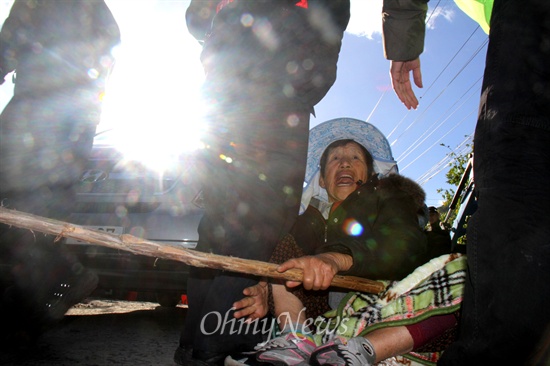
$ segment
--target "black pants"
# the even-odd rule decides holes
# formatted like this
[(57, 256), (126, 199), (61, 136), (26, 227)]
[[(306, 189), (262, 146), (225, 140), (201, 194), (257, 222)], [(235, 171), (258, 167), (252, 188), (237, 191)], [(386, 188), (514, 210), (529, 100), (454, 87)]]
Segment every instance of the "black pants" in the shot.
[[(77, 88), (58, 92), (51, 92), (46, 95), (15, 95), (5, 108), (0, 117), (0, 199), (4, 207), (59, 220), (67, 220), (75, 202), (75, 184), (81, 176), (91, 150), (96, 127), (100, 114), (99, 105), (91, 95), (97, 95), (96, 90), (88, 91)], [(15, 286), (18, 297), (26, 303), (17, 305), (38, 311), (52, 286), (81, 267), (77, 260), (61, 249), (59, 243), (54, 243), (54, 236), (6, 225), (0, 223), (0, 259), (2, 266), (2, 286)]]
[[(205, 96), (209, 107), (208, 126), (205, 138), (206, 146), (202, 167), (206, 208), (206, 213), (199, 227), (199, 249), (220, 254), (267, 261), (277, 243), (290, 229), (298, 213), (305, 173), (310, 113), (313, 107), (326, 93), (335, 80), (337, 59), (341, 44), (342, 32), (329, 42), (323, 41), (321, 35), (307, 24), (307, 10), (252, 6), (255, 2), (242, 1), (239, 9), (225, 9), (215, 18), (212, 34), (205, 44), (201, 58), (206, 71)], [(243, 348), (249, 349), (263, 339), (262, 334), (250, 329), (230, 333), (229, 327), (222, 328), (221, 323), (227, 313), (232, 320), (231, 304), (243, 297), (242, 289), (257, 282), (256, 278), (210, 270), (193, 269), (188, 282), (189, 311), (180, 341), (181, 347), (192, 347), (196, 350), (225, 353)], [(253, 17), (255, 27), (243, 25), (241, 14)]]
[(474, 140), (474, 175), (479, 198), (477, 211), (468, 225), (468, 278), (465, 290), (459, 339), (446, 350), (440, 361), (440, 365), (514, 365), (535, 364), (544, 343), (548, 341), (550, 326), (550, 218), (548, 211), (550, 202), (550, 78), (550, 4), (547, 0), (495, 0), (494, 4), (480, 112)]

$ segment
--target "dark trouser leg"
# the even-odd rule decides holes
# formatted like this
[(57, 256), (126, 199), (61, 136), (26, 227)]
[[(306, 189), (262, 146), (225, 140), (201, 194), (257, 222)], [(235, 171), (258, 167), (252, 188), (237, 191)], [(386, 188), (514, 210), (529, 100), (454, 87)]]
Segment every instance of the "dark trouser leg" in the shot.
[[(180, 346), (185, 347), (191, 347), (195, 350), (223, 354), (227, 352), (249, 350), (263, 340), (272, 328), (268, 318), (255, 322), (251, 326), (247, 326), (242, 320), (233, 319), (233, 311), (230, 310), (234, 301), (243, 298), (242, 289), (257, 283), (259, 279), (240, 274), (224, 272), (218, 272), (209, 280), (202, 279), (199, 292), (188, 291), (189, 309), (185, 323), (185, 328), (180, 340)], [(196, 300), (193, 304), (193, 298), (202, 303), (202, 307), (198, 309), (192, 307), (198, 305)], [(191, 284), (193, 280), (187, 282)]]
[[(62, 317), (64, 312), (53, 314), (52, 301), (71, 301), (67, 298), (58, 298), (53, 294), (63, 290), (57, 287), (61, 284), (75, 285), (66, 281), (77, 278), (81, 281), (81, 275), (85, 274), (85, 269), (78, 259), (64, 249), (61, 243), (55, 241), (55, 236), (20, 228), (1, 225), (0, 232), (0, 241), (2, 249), (2, 264), (9, 266), (4, 273), (7, 281), (14, 285), (10, 290), (12, 299), (15, 292), (22, 293), (14, 297), (21, 299), (27, 308), (33, 309), (37, 318), (46, 323), (57, 320)], [(43, 190), (6, 193), (10, 204), (8, 208), (56, 219), (67, 220), (67, 210), (74, 204), (74, 191), (72, 186), (67, 187), (42, 187)], [(93, 286), (89, 281), (95, 282), (91, 275), (86, 272), (85, 287)]]
[(468, 226), (468, 255), (469, 275), (463, 304), (461, 333), (458, 341), (446, 351), (442, 364), (468, 365), (497, 364), (513, 364), (522, 365), (535, 352), (550, 321), (547, 305), (550, 300), (550, 251), (549, 247), (550, 229), (550, 219), (547, 213), (550, 201), (547, 185), (549, 171), (542, 168), (550, 166), (550, 131), (522, 126), (512, 126), (507, 132), (500, 130), (501, 136), (513, 139), (523, 136), (530, 143), (518, 145), (516, 149), (509, 145), (498, 154), (498, 159), (504, 159), (508, 169), (501, 169), (501, 181), (487, 188), (479, 187), (479, 207)]
[(479, 118), (474, 143), (474, 176), (479, 197), (478, 208), (468, 226), (468, 280), (466, 284), (459, 339), (447, 349), (440, 361), (440, 365), (532, 364), (550, 324), (550, 313), (547, 306), (550, 298), (550, 217), (547, 212), (550, 202), (550, 192), (548, 188), (550, 161), (550, 69), (550, 49), (547, 45), (550, 38), (550, 4), (544, 1), (495, 0)]
[[(199, 228), (199, 249), (225, 255), (267, 261), (277, 243), (290, 229), (298, 213), (305, 171), (309, 125), (309, 110), (262, 95), (253, 95), (251, 85), (242, 88), (242, 94), (232, 93), (229, 102), (226, 98), (215, 109), (208, 138), (210, 148), (206, 151), (201, 170), (204, 174), (205, 214)], [(246, 347), (250, 348), (263, 340), (263, 335), (252, 330), (229, 335), (227, 327), (213, 332), (217, 327), (212, 323), (209, 331), (203, 332), (199, 323), (204, 319), (213, 322), (218, 321), (212, 316), (206, 316), (212, 312), (225, 315), (234, 302), (242, 298), (242, 290), (258, 281), (245, 276), (217, 272), (208, 283), (201, 279), (199, 284), (193, 284), (194, 278), (190, 278), (188, 297), (191, 302), (182, 338), (182, 346), (189, 346), (186, 342), (192, 338), (192, 347), (196, 350), (224, 353)], [(193, 298), (201, 303), (200, 307), (193, 307)], [(221, 84), (216, 80), (215, 85)]]
[[(97, 280), (95, 274), (87, 273), (81, 264), (60, 247), (61, 243), (56, 243), (54, 236), (6, 225), (0, 225), (0, 240), (3, 281), (6, 286), (0, 294), (0, 318), (2, 343), (24, 345), (37, 339), (46, 327), (61, 319), (69, 307), (89, 294), (95, 287)], [(14, 194), (7, 194), (13, 206), (8, 207), (25, 212), (33, 212), (42, 216), (57, 216), (64, 204), (60, 203), (73, 195), (58, 187), (57, 189), (49, 189), (46, 197), (36, 192), (16, 192), (20, 195), (24, 194), (24, 199)], [(48, 208), (58, 207), (54, 215)], [(51, 196), (52, 200), (52, 205), (46, 204)]]
[[(75, 201), (74, 184), (78, 181), (91, 150), (95, 129), (95, 112), (99, 112), (96, 104), (76, 101), (73, 90), (64, 93), (41, 96), (15, 96), (6, 107), (0, 117), (0, 198), (5, 207), (60, 220), (67, 220)], [(5, 294), (2, 306), (2, 315), (13, 321), (16, 326), (25, 327), (23, 319), (30, 325), (58, 320), (70, 304), (71, 295), (88, 294), (97, 279), (93, 274), (87, 272), (85, 277), (79, 277), (84, 271), (82, 265), (53, 241), (56, 237), (0, 224), (0, 254), (3, 265), (3, 281), (9, 289)], [(59, 293), (59, 285), (78, 276), (78, 286), (69, 286), (64, 298), (53, 295)], [(12, 312), (22, 308), (26, 309), (19, 318)]]
[[(270, 140), (259, 143), (258, 147), (250, 145), (245, 147), (237, 145), (232, 151), (227, 151), (224, 155), (231, 158), (231, 164), (218, 158), (219, 153), (206, 160), (211, 179), (206, 190), (207, 210), (199, 228), (200, 249), (221, 254), (268, 261), (275, 245), (290, 228), (297, 215), (304, 175), (308, 124), (290, 129), (283, 127), (283, 131), (274, 132), (268, 123), (262, 124), (255, 118), (251, 118), (250, 135), (259, 140)], [(228, 312), (234, 302), (242, 298), (242, 289), (256, 283), (258, 279), (236, 274), (208, 271), (210, 276), (205, 279), (201, 276), (191, 277), (188, 283), (189, 310), (181, 342), (182, 346), (187, 346), (192, 339), (194, 349), (224, 352), (252, 346), (262, 341), (262, 334), (250, 329), (248, 333), (241, 331), (229, 336), (229, 327), (215, 331), (218, 327), (218, 319), (213, 314), (220, 314), (222, 320), (228, 314), (231, 321), (233, 312)], [(201, 321), (207, 321), (210, 330), (201, 329)], [(194, 273), (207, 271), (198, 269)], [(258, 156), (257, 162), (251, 159)]]

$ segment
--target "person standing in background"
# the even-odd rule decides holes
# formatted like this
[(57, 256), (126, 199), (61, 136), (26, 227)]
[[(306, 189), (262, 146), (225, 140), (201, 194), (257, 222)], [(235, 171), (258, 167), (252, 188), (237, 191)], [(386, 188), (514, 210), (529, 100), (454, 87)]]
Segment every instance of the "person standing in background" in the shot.
[(440, 214), (436, 207), (430, 206), (428, 209), (428, 219), (429, 221), (424, 230), (428, 241), (428, 252), (430, 258), (434, 258), (444, 254), (449, 254), (451, 251), (451, 240), (450, 231), (440, 219)]
[[(14, 71), (14, 95), (0, 115), (0, 201), (4, 207), (60, 220), (67, 220), (75, 201), (74, 185), (80, 178), (92, 147), (94, 135), (101, 116), (101, 106), (107, 78), (114, 64), (111, 49), (120, 43), (120, 30), (111, 12), (103, 0), (72, 1), (16, 0), (0, 31), (0, 84), (7, 74)], [(34, 340), (40, 333), (43, 327), (61, 319), (69, 307), (88, 296), (97, 284), (97, 276), (63, 251), (59, 244), (54, 243), (54, 237), (0, 224), (0, 255), (3, 263), (9, 263), (9, 273), (2, 272), (1, 315), (3, 336), (8, 339), (17, 334), (23, 341)]]
[[(203, 141), (205, 146), (201, 169), (205, 204), (205, 214), (199, 226), (198, 250), (264, 261), (268, 261), (276, 244), (290, 229), (298, 214), (305, 172), (310, 118), (313, 108), (325, 95), (336, 79), (336, 67), (344, 31), (349, 21), (349, 0), (287, 0), (281, 1), (259, 0), (192, 0), (185, 17), (190, 33), (203, 44), (201, 59), (206, 74), (204, 92), (207, 108), (207, 128)], [(221, 365), (227, 354), (254, 346), (263, 340), (263, 335), (251, 331), (228, 335), (228, 329), (219, 331), (217, 318), (208, 314), (226, 314), (235, 302), (241, 298), (243, 289), (256, 283), (256, 278), (215, 270), (192, 268), (188, 283), (189, 312), (174, 359), (177, 364)]]

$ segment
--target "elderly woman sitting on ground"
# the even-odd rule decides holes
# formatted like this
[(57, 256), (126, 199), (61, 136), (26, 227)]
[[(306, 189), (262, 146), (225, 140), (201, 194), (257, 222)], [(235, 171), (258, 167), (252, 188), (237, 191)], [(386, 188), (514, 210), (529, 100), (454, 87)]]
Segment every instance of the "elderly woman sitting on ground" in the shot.
[[(320, 160), (319, 186), (327, 191), (328, 204), (313, 200), (294, 226), (291, 234), (282, 241), (273, 254), (272, 261), (281, 264), (277, 270), (282, 272), (295, 268), (303, 269), (303, 282), (288, 281), (284, 284), (262, 282), (243, 291), (247, 297), (235, 304), (237, 318), (246, 316), (251, 321), (265, 316), (269, 309), (279, 322), (280, 336), (256, 347), (256, 351), (228, 357), (224, 365), (368, 365), (418, 349), (448, 336), (448, 331), (456, 326), (455, 312), (460, 301), (461, 288), (443, 301), (434, 305), (434, 296), (419, 296), (419, 309), (406, 309), (406, 300), (416, 296), (408, 291), (421, 282), (426, 285), (434, 271), (443, 270), (435, 281), (449, 274), (442, 268), (449, 262), (447, 258), (409, 276), (415, 269), (428, 261), (425, 236), (419, 223), (419, 216), (423, 216), (425, 194), (417, 184), (406, 178), (395, 174), (379, 179), (374, 169), (372, 156), (366, 148), (354, 140), (345, 139), (333, 142), (325, 150)], [(341, 274), (387, 280), (387, 291), (378, 295), (327, 291), (335, 274)], [(433, 308), (439, 309), (439, 315), (426, 318)]]

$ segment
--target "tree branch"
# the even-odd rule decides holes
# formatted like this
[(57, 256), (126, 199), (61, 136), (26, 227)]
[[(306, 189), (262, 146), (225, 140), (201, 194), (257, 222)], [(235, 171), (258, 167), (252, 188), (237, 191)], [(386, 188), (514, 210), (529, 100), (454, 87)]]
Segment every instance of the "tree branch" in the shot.
[[(158, 243), (127, 234), (115, 235), (100, 231), (90, 229), (77, 225), (0, 207), (0, 222), (17, 227), (41, 232), (46, 234), (55, 235), (57, 241), (64, 237), (72, 238), (97, 245), (122, 250), (136, 254), (182, 262), (191, 266), (211, 268), (287, 280), (302, 281), (303, 275), (301, 270), (295, 269), (280, 273), (276, 271), (278, 265), (260, 261), (200, 252), (195, 250)], [(379, 293), (385, 289), (384, 283), (357, 277), (336, 275), (333, 280), (332, 286), (368, 293)]]

